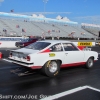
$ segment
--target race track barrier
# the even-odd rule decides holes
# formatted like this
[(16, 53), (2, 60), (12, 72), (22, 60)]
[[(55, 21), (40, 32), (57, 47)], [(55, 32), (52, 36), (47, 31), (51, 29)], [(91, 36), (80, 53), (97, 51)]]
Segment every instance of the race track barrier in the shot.
[[(15, 48), (15, 46), (16, 48), (15, 43), (19, 41), (0, 41), (0, 48)], [(76, 46), (80, 46), (81, 48), (81, 46), (92, 47), (96, 45), (96, 43), (94, 42), (73, 42)]]
[(24, 39), (26, 38), (23, 37), (0, 37), (0, 48), (15, 48), (15, 46), (16, 48), (15, 43)]
[(15, 48), (16, 47), (15, 44), (17, 41), (0, 41), (0, 48)]

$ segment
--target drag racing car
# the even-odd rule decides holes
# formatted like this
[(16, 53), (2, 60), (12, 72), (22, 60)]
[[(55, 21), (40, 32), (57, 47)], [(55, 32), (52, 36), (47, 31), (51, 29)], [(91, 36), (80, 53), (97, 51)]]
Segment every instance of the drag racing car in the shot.
[(15, 43), (16, 48), (17, 47), (21, 47), (19, 48), (27, 46), (32, 43), (36, 42), (38, 39), (34, 38), (29, 38), (27, 39), (23, 39), (22, 41), (18, 42)]
[(15, 50), (11, 50), (10, 52), (9, 59), (14, 63), (31, 68), (32, 69), (41, 69), (47, 76), (52, 77), (58, 75), (59, 72), (61, 67), (68, 67), (72, 66), (85, 65), (86, 68), (92, 68), (94, 64), (94, 61), (98, 60), (98, 53), (94, 51), (82, 50), (81, 50), (71, 42), (70, 41), (58, 40), (44, 40), (42, 41), (36, 41), (36, 42), (29, 45), (23, 48)]

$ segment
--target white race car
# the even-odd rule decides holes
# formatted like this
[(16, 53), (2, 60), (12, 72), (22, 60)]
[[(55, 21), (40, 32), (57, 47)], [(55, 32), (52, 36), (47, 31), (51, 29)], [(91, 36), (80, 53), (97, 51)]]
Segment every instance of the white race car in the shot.
[(30, 45), (20, 49), (10, 51), (9, 59), (14, 63), (31, 68), (32, 69), (42, 69), (42, 70), (46, 75), (51, 77), (56, 76), (59, 72), (61, 67), (67, 67), (72, 66), (85, 65), (87, 69), (93, 67), (94, 63), (94, 61), (98, 60), (98, 53), (94, 51), (87, 51), (81, 50), (71, 42), (70, 41), (56, 40), (44, 40), (42, 41), (38, 41), (34, 43), (30, 44)]

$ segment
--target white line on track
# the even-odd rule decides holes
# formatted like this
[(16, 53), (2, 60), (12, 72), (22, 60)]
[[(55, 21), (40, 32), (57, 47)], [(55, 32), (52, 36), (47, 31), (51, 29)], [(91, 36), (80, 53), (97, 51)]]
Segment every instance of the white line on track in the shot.
[(100, 90), (89, 86), (86, 87), (95, 91), (100, 92)]
[(39, 100), (52, 100), (57, 99), (64, 96), (74, 93), (80, 91), (84, 89), (90, 89), (94, 90), (98, 92), (100, 92), (100, 90), (89, 86), (84, 86), (80, 87), (73, 89), (60, 93), (53, 95)]
[(7, 59), (2, 59), (2, 60), (12, 63), (12, 61)]

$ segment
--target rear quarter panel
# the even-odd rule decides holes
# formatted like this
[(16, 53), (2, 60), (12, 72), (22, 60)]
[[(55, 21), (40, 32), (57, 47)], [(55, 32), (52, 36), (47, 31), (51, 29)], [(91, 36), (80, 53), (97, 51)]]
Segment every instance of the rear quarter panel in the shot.
[(85, 56), (84, 57), (84, 61), (86, 62), (90, 57), (94, 57), (94, 60), (98, 60), (98, 53), (94, 51), (83, 51)]
[[(48, 53), (39, 53), (31, 55), (31, 62), (33, 62), (35, 66), (43, 66), (47, 61), (52, 60), (61, 60), (63, 64), (64, 58), (64, 57), (62, 53), (63, 52), (56, 53), (58, 52), (50, 52)], [(52, 56), (50, 56), (51, 53)]]

